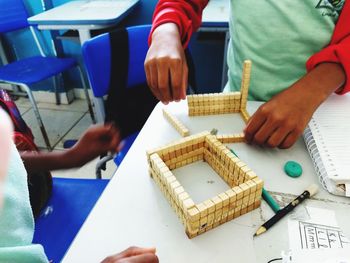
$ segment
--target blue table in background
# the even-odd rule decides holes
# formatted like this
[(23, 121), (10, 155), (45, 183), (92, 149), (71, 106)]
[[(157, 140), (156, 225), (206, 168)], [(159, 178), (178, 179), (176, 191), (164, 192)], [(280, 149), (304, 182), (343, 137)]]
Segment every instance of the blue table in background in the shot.
[[(77, 0), (75, 1), (71, 1), (29, 18), (28, 21), (30, 25), (35, 26), (40, 30), (74, 30), (78, 31), (81, 45), (87, 40), (91, 38), (91, 30), (96, 30), (105, 29), (116, 25), (132, 11), (141, 0), (99, 0), (95, 1), (87, 0)], [(104, 121), (104, 115), (102, 101), (94, 97), (93, 99), (95, 106), (97, 123), (98, 121), (100, 123)]]

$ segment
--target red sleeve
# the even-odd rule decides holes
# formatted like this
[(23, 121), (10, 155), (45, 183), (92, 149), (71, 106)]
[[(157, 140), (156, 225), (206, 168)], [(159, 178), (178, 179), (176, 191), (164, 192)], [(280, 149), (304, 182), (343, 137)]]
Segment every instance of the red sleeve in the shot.
[[(343, 9), (335, 28), (333, 34), (330, 44), (322, 50), (310, 57), (306, 64), (307, 71), (310, 71), (319, 64), (325, 62), (329, 62), (340, 63), (343, 67), (346, 74), (347, 80), (350, 80), (350, 1), (345, 1)], [(350, 91), (350, 81), (346, 81), (346, 82), (343, 88), (338, 94), (343, 94)]]
[(153, 19), (152, 28), (149, 39), (149, 43), (151, 43), (151, 37), (153, 32), (159, 25), (170, 22), (174, 23), (178, 26), (182, 41), (184, 47), (186, 47), (193, 33), (200, 27), (201, 23), (202, 16), (202, 12), (209, 0), (186, 0), (188, 1), (180, 0), (159, 0), (154, 12)]

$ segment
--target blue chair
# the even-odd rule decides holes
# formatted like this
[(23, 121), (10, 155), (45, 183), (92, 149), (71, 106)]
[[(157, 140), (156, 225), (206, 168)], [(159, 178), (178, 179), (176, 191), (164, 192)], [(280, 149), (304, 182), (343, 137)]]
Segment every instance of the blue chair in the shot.
[(60, 262), (68, 249), (73, 240), (101, 194), (110, 180), (73, 179), (53, 178), (53, 188), (51, 197), (35, 223), (35, 229), (33, 243), (39, 244), (43, 245), (46, 254), (49, 260), (53, 260), (53, 262)]
[[(115, 72), (111, 72), (111, 52), (112, 48), (110, 42), (110, 34), (106, 33), (89, 40), (85, 42), (82, 48), (82, 53), (91, 87), (94, 95), (94, 101), (98, 122), (103, 122), (106, 114), (105, 109), (105, 103), (103, 98), (108, 95), (111, 78), (111, 74), (115, 74)], [(146, 84), (146, 78), (144, 68), (144, 62), (148, 48), (148, 37), (151, 27), (150, 25), (144, 25), (126, 28), (129, 40), (128, 42), (129, 46), (128, 65), (124, 65), (127, 69), (127, 80), (126, 87), (127, 89)], [(137, 136), (138, 132), (129, 135), (125, 140), (124, 148), (118, 154), (114, 160), (117, 165), (119, 165), (128, 151)], [(117, 89), (122, 87), (116, 87)]]
[[(75, 60), (70, 58), (66, 58), (46, 57), (33, 28), (30, 27), (31, 32), (40, 53), (40, 56), (32, 57), (13, 62), (4, 66), (0, 67), (0, 83), (4, 83), (17, 85), (23, 88), (27, 93), (31, 103), (38, 123), (47, 147), (50, 151), (52, 149), (36, 103), (29, 85), (31, 85), (49, 78), (53, 78), (56, 95), (56, 102), (59, 103), (59, 98), (57, 88), (57, 81), (56, 77), (65, 71), (76, 67), (79, 71), (85, 94), (92, 120), (94, 121), (94, 115), (92, 107), (85, 82), (80, 68)], [(0, 0), (0, 34), (27, 28), (30, 26), (27, 21), (28, 15), (22, 0)]]

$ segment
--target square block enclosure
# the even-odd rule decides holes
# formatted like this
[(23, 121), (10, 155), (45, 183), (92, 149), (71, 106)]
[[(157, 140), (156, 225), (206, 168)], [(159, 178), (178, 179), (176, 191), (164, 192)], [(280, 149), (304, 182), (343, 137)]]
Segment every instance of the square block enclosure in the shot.
[[(231, 152), (216, 136), (212, 135), (208, 132), (204, 132), (196, 135), (192, 135), (170, 144), (147, 152), (150, 174), (166, 197), (185, 227), (186, 234), (191, 238), (203, 233), (213, 228), (248, 212), (260, 206), (263, 182), (251, 169)], [(220, 177), (227, 183), (228, 187), (227, 191), (221, 193), (199, 204), (195, 204), (191, 197), (181, 185), (172, 172), (175, 169), (199, 161), (206, 161)], [(242, 136), (237, 135), (235, 141), (241, 141)], [(224, 141), (229, 138), (220, 138)], [(228, 140), (232, 143), (232, 138)]]

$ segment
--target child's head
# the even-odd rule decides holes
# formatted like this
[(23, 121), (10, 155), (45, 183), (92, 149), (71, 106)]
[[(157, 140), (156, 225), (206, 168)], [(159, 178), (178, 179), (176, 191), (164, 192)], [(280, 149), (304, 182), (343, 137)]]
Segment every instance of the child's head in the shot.
[(0, 207), (1, 209), (3, 198), (3, 189), (4, 179), (7, 173), (8, 166), (9, 162), (10, 153), (10, 149), (12, 137), (13, 126), (11, 121), (9, 117), (6, 112), (4, 112), (0, 107)]

